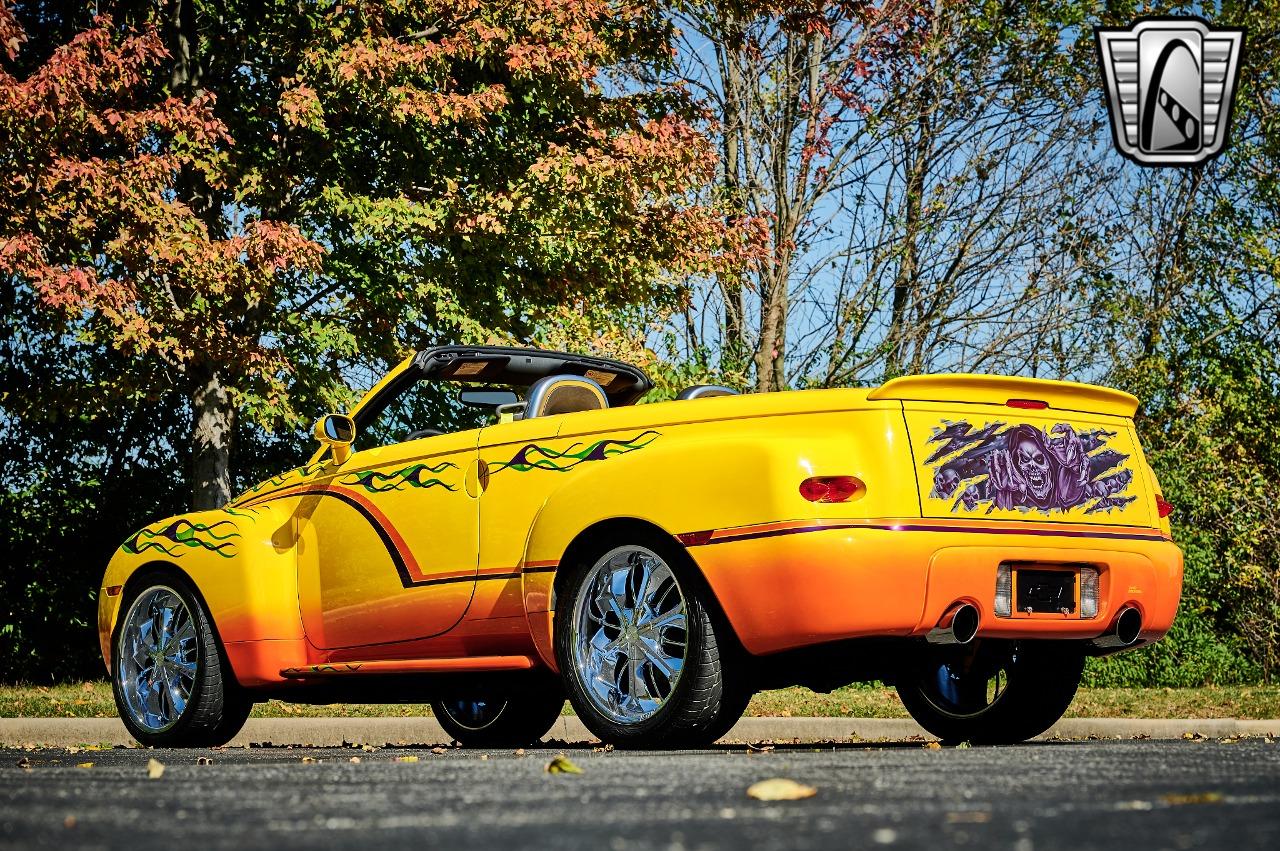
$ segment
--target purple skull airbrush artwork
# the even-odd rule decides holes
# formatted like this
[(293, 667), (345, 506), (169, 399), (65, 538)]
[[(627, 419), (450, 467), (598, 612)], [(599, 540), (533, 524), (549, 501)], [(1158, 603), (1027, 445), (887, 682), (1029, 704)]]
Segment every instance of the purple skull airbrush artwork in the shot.
[(1122, 466), (1128, 456), (1106, 446), (1115, 433), (1097, 429), (1077, 433), (1070, 424), (1057, 423), (1046, 430), (1030, 424), (988, 423), (976, 431), (967, 421), (945, 421), (942, 428), (935, 428), (928, 444), (938, 444), (925, 463), (934, 468), (934, 484), (931, 497), (954, 500), (951, 511), (976, 510), (985, 504), (987, 513), (997, 509), (1017, 509), (1047, 514), (1083, 506), (1085, 514), (1122, 509), (1136, 497), (1124, 494), (1132, 479), (1132, 471)]

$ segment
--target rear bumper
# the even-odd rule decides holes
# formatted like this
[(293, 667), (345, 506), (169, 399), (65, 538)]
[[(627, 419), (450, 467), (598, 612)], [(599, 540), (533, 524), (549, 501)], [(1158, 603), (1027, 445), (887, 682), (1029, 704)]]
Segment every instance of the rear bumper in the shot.
[[(1133, 605), (1142, 615), (1141, 644), (1160, 639), (1171, 626), (1181, 594), (1182, 552), (1158, 530), (1045, 524), (1002, 524), (995, 532), (991, 528), (938, 526), (917, 520), (829, 521), (798, 521), (679, 536), (705, 576), (746, 650), (758, 655), (842, 639), (875, 636), (923, 636), (936, 626), (950, 607), (961, 601), (973, 603), (980, 613), (979, 637), (1085, 640), (1105, 634), (1122, 608)], [(1031, 562), (1052, 565), (1092, 565), (1099, 571), (1099, 610), (1096, 617), (1040, 613), (997, 617), (993, 610), (997, 569), (1002, 562)]]

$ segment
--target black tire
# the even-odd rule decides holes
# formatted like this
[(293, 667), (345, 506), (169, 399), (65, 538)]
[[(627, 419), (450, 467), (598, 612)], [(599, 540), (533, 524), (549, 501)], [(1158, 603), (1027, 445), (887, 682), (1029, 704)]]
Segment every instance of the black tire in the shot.
[(1084, 657), (1079, 651), (1046, 642), (979, 641), (960, 647), (922, 647), (911, 666), (897, 682), (897, 690), (907, 711), (922, 727), (947, 743), (1008, 744), (1023, 742), (1048, 730), (1066, 711), (1074, 697), (1083, 672)]
[(523, 747), (535, 744), (552, 728), (562, 711), (565, 697), (558, 680), (549, 678), (551, 682), (540, 682), (519, 688), (490, 689), (446, 696), (432, 701), (431, 705), (435, 718), (452, 738), (464, 747), (499, 748)]
[[(122, 601), (120, 615), (112, 641), (112, 660), (111, 675), (115, 700), (121, 719), (129, 733), (143, 745), (158, 747), (211, 747), (223, 745), (240, 731), (252, 710), (253, 701), (235, 680), (205, 607), (186, 579), (175, 574), (152, 574), (131, 585)], [(150, 728), (139, 721), (129, 703), (122, 680), (121, 651), (127, 623), (135, 605), (142, 602), (159, 589), (167, 589), (179, 598), (189, 614), (195, 633), (193, 644), (195, 671), (188, 700), (175, 721), (161, 729)]]
[[(742, 690), (735, 687), (737, 671), (732, 663), (737, 641), (724, 621), (715, 615), (710, 592), (686, 554), (663, 535), (638, 531), (629, 534), (625, 546), (597, 547), (575, 562), (566, 565), (558, 590), (554, 640), (557, 663), (570, 701), (584, 726), (604, 742), (622, 748), (695, 747), (713, 743), (737, 721), (751, 695), (742, 700)], [(682, 669), (671, 690), (656, 711), (641, 720), (622, 722), (605, 714), (588, 695), (583, 679), (589, 675), (577, 669), (575, 658), (573, 622), (580, 596), (587, 593), (586, 582), (598, 563), (623, 550), (642, 550), (657, 556), (673, 573), (685, 606), (685, 648)]]

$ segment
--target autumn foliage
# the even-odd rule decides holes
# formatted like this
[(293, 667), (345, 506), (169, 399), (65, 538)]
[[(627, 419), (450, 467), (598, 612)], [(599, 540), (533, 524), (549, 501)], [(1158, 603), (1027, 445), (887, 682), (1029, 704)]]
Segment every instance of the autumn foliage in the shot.
[[(521, 2), (388, 0), (357, 4), (266, 4), (250, 24), (225, 31), (206, 21), (176, 35), (146, 19), (124, 26), (103, 15), (26, 76), (0, 71), (0, 273), (33, 296), (35, 322), (56, 326), (85, 345), (111, 348), (131, 362), (130, 391), (177, 388), (191, 407), (196, 505), (218, 505), (232, 494), (231, 444), (240, 422), (291, 428), (350, 397), (342, 378), (346, 365), (383, 365), (410, 348), (456, 340), (528, 340), (572, 305), (585, 309), (676, 303), (687, 279), (751, 261), (763, 240), (760, 228), (695, 201), (716, 167), (714, 148), (692, 125), (693, 107), (681, 91), (637, 88), (626, 79), (625, 63), (666, 61), (671, 32), (650, 7), (589, 0)], [(22, 29), (0, 0), (0, 41), (12, 60), (23, 41)], [(118, 375), (97, 376), (103, 399), (120, 391)], [(182, 62), (168, 41), (185, 37)]]

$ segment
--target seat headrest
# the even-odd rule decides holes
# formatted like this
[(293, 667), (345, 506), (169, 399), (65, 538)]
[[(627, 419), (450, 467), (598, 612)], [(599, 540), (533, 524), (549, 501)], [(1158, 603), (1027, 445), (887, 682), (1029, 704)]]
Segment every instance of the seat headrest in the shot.
[(531, 384), (522, 419), (609, 408), (604, 389), (595, 381), (585, 377), (566, 375), (555, 375), (542, 378)]
[(738, 395), (738, 392), (729, 388), (717, 385), (695, 385), (685, 389), (677, 395), (676, 400), (687, 400), (701, 398), (707, 398), (719, 396)]

